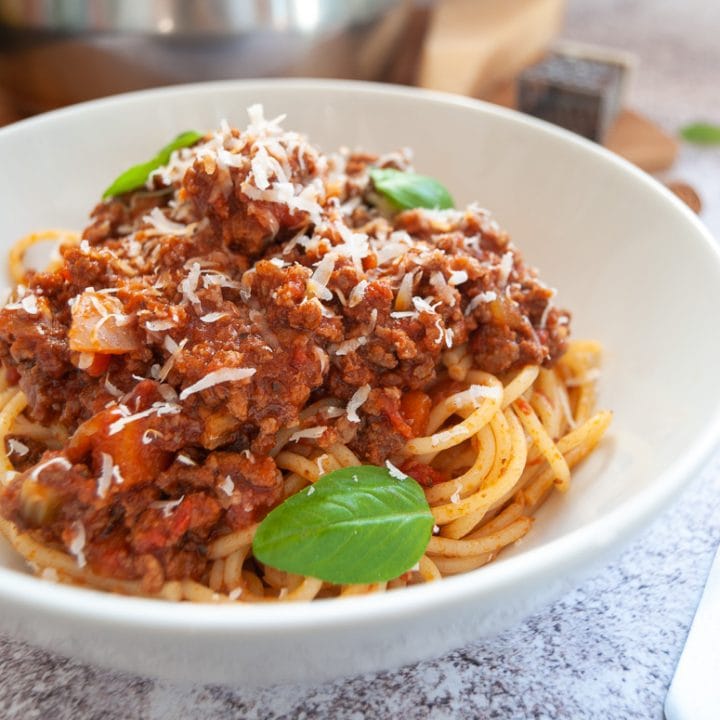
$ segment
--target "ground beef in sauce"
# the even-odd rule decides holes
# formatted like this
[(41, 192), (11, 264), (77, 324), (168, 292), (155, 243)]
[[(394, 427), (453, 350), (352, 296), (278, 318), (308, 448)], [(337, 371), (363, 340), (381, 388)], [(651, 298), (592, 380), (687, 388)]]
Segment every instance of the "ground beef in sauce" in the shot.
[[(98, 204), (79, 245), (62, 249), (63, 265), (56, 272), (32, 273), (0, 314), (0, 358), (11, 382), (17, 382), (28, 398), (27, 417), (70, 437), (62, 450), (15, 435), (27, 447), (26, 459), (16, 458), (19, 472), (0, 497), (1, 513), (49, 544), (70, 549), (81, 527), (85, 537), (83, 556), (94, 573), (142, 581), (146, 590), (158, 589), (166, 579), (208, 577), (207, 545), (215, 538), (258, 521), (282, 499), (282, 476), (271, 453), (284, 430), (320, 427), (319, 446), (345, 443), (365, 462), (377, 464), (399, 456), (406, 441), (422, 431), (403, 409), (403, 396), (433, 392), (446, 351), (466, 344), (476, 366), (500, 376), (529, 363), (549, 365), (564, 351), (570, 315), (552, 305), (553, 291), (542, 283), (488, 214), (476, 206), (450, 211), (409, 210), (387, 217), (370, 203), (369, 166), (409, 168), (406, 155), (322, 154), (303, 138), (255, 115), (247, 131), (224, 128), (179, 153), (149, 179), (148, 188)], [(246, 380), (203, 386), (203, 380), (242, 367), (255, 371)], [(354, 423), (345, 412), (346, 404), (366, 385), (369, 391)], [(308, 405), (332, 397), (336, 412), (299, 417)], [(424, 466), (421, 483), (432, 484), (434, 471)], [(305, 440), (292, 444), (302, 453)]]

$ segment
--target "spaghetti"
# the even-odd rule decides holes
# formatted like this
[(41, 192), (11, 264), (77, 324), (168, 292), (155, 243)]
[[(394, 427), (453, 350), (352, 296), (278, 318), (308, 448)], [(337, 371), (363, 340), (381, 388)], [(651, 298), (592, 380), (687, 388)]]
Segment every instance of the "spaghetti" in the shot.
[[(368, 167), (408, 168), (403, 155), (321, 155), (300, 136), (285, 132), (253, 107), (246, 132), (223, 127), (192, 148), (180, 150), (148, 180), (148, 188), (99, 205), (81, 242), (61, 232), (62, 260), (44, 273), (26, 272), (22, 264), (26, 247), (50, 236), (41, 232), (23, 240), (11, 252), (11, 275), (21, 285), (0, 314), (0, 354), (5, 370), (0, 389), (0, 460), (8, 474), (0, 499), (0, 531), (41, 576), (125, 594), (205, 602), (300, 600), (381, 592), (479, 568), (530, 531), (534, 513), (553, 489), (568, 490), (571, 468), (595, 448), (611, 420), (609, 412), (593, 412), (601, 348), (592, 341), (566, 343), (568, 315), (551, 304), (553, 292), (540, 283), (501, 230), (478, 208), (444, 211), (410, 210), (387, 217), (369, 203)], [(384, 583), (337, 585), (263, 566), (251, 553), (255, 529), (270, 508), (336, 469), (389, 462), (422, 483), (437, 526), (419, 565)]]

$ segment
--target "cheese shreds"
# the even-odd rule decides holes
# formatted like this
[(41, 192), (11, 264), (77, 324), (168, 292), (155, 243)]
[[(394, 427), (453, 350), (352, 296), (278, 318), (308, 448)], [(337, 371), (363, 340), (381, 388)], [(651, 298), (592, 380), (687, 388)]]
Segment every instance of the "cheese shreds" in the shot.
[(431, 445), (436, 446), (441, 443), (451, 440), (459, 435), (462, 435), (464, 431), (462, 427), (454, 427), (447, 430), (437, 433), (432, 436)]
[(359, 337), (346, 340), (339, 344), (336, 348), (334, 354), (338, 356), (344, 356), (356, 350), (360, 347), (366, 344), (367, 340), (364, 336), (359, 336)]
[(302, 439), (317, 439), (321, 437), (327, 429), (327, 426), (315, 426), (313, 427), (307, 428), (295, 431), (289, 438), (288, 442), (296, 442)]
[(382, 266), (392, 261), (406, 253), (410, 247), (415, 245), (410, 235), (405, 231), (394, 231), (386, 241), (378, 243), (374, 245), (378, 265)]
[(227, 496), (231, 496), (234, 492), (235, 486), (233, 481), (229, 475), (226, 475), (222, 482), (218, 486)]
[(443, 273), (436, 270), (430, 277), (430, 283), (439, 298), (445, 303), (451, 307), (455, 306), (456, 300), (456, 296), (455, 294), (448, 284)]
[(346, 413), (347, 417), (350, 422), (359, 423), (360, 421), (357, 411), (367, 400), (371, 391), (371, 387), (368, 383), (358, 388), (348, 402)]
[(398, 319), (405, 318), (413, 317), (417, 317), (417, 311), (398, 311), (390, 313), (390, 317)]
[(491, 302), (497, 299), (497, 294), (493, 291), (489, 291), (485, 292), (482, 292), (471, 299), (466, 308), (465, 315), (469, 315), (475, 308), (482, 304)]
[(112, 468), (112, 476), (116, 483), (119, 485), (124, 483), (124, 478), (119, 467), (116, 463)]
[(218, 287), (236, 289), (242, 291), (242, 284), (232, 280), (225, 274), (215, 271), (201, 271), (203, 288)]
[(144, 431), (141, 441), (143, 445), (147, 445), (151, 443), (154, 437), (162, 437), (162, 434), (158, 431), (151, 428)]
[(178, 357), (187, 343), (187, 338), (183, 339), (179, 344), (174, 343), (174, 342), (170, 336), (165, 336), (165, 346), (171, 353), (167, 360), (159, 370), (157, 377), (160, 381), (164, 381), (174, 365)]
[(513, 268), (513, 263), (514, 257), (512, 251), (509, 251), (503, 254), (499, 267), (500, 271), (500, 283), (503, 285), (507, 283), (510, 274)]
[(308, 488), (307, 495), (308, 496), (309, 496), (315, 493), (316, 490), (313, 484)]
[(86, 564), (86, 559), (84, 554), (84, 550), (86, 541), (86, 533), (84, 525), (81, 521), (75, 521), (72, 526), (74, 535), (73, 538), (68, 547), (70, 553), (75, 557), (78, 568), (83, 568)]
[(205, 323), (212, 323), (216, 322), (221, 319), (228, 316), (228, 314), (224, 312), (212, 312), (204, 315), (200, 317), (200, 320)]
[(29, 294), (24, 296), (20, 302), (20, 305), (24, 311), (31, 315), (36, 315), (39, 311), (38, 312), (37, 300), (36, 296), (32, 294)]
[(190, 225), (186, 225), (172, 221), (156, 206), (142, 219), (159, 232), (163, 234), (184, 236), (190, 234), (194, 228)]
[(20, 441), (14, 438), (7, 438), (8, 449), (9, 448), (8, 454), (13, 454), (19, 456), (23, 456), (27, 455), (29, 451), (29, 447)]
[(152, 332), (158, 332), (170, 329), (175, 327), (175, 323), (170, 320), (157, 320), (153, 321), (149, 321), (145, 323), (145, 328)]
[(163, 517), (168, 518), (171, 514), (183, 501), (185, 496), (183, 494), (181, 497), (175, 500), (160, 501), (156, 501), (149, 504), (149, 508), (160, 510), (162, 513)]
[(324, 300), (332, 300), (332, 293), (327, 287), (336, 263), (336, 256), (332, 253), (327, 253), (318, 264), (312, 276), (308, 282), (308, 288), (313, 295)]
[(200, 301), (195, 291), (196, 291), (201, 272), (201, 267), (199, 263), (195, 262), (192, 265), (188, 274), (181, 282), (179, 288), (183, 295), (184, 299), (193, 305), (198, 306)]
[(334, 249), (337, 253), (351, 258), (358, 273), (362, 273), (363, 269), (362, 260), (369, 255), (369, 246), (367, 234), (353, 231), (342, 223), (335, 223), (335, 227), (343, 240), (343, 244), (334, 246)]
[(243, 590), (243, 588), (239, 586), (235, 588), (228, 593), (228, 597), (231, 601), (235, 601), (239, 599), (242, 594)]
[(97, 496), (102, 499), (105, 498), (112, 482), (113, 459), (108, 453), (101, 452), (101, 471), (100, 476), (97, 481)]
[(124, 393), (112, 383), (106, 375), (104, 382), (104, 386), (107, 392), (111, 395), (117, 398), (121, 397)]
[(454, 286), (462, 284), (468, 281), (469, 277), (468, 273), (464, 270), (460, 270), (456, 271), (452, 271), (448, 279), (448, 284)]
[(112, 423), (108, 429), (108, 435), (113, 435), (120, 431), (127, 425), (154, 414), (160, 416), (177, 414), (182, 411), (182, 407), (173, 403), (155, 402), (153, 406), (145, 410), (132, 414), (124, 416)]
[(68, 470), (72, 468), (72, 464), (64, 457), (55, 457), (36, 466), (31, 473), (30, 477), (34, 481), (38, 480), (41, 473), (47, 468), (53, 465), (60, 465), (63, 469)]
[(392, 477), (399, 480), (404, 480), (408, 478), (407, 474), (403, 472), (397, 467), (389, 460), (386, 460), (385, 464), (388, 471), (391, 476)]
[(251, 163), (252, 170), (256, 187), (261, 190), (268, 188), (270, 184), (268, 177), (272, 170), (269, 164), (269, 157), (264, 147), (259, 146), (256, 151)]
[(502, 389), (498, 387), (473, 384), (466, 390), (456, 394), (451, 397), (448, 402), (451, 409), (459, 409), (468, 406), (478, 407), (483, 399), (491, 399), (500, 400), (502, 397)]
[(435, 341), (437, 345), (442, 345), (444, 341), (445, 337), (445, 330), (442, 323), (442, 320), (439, 316), (435, 322), (435, 326), (438, 331), (438, 336)]
[(184, 400), (191, 395), (219, 384), (230, 382), (236, 382), (247, 379), (256, 373), (256, 368), (222, 368), (217, 370), (210, 372), (204, 377), (192, 385), (184, 389), (180, 394), (180, 400)]
[(348, 307), (352, 308), (358, 305), (364, 298), (368, 285), (368, 280), (361, 280), (352, 290), (347, 301)]
[(176, 456), (176, 460), (182, 464), (188, 466), (195, 466), (198, 464), (188, 456), (182, 453), (181, 453)]
[(438, 302), (431, 304), (429, 300), (415, 296), (412, 300), (413, 305), (418, 312), (436, 313), (436, 308), (442, 303)]
[(411, 307), (412, 299), (412, 293), (415, 276), (413, 272), (406, 272), (402, 279), (395, 299), (394, 307), (395, 311), (406, 311)]

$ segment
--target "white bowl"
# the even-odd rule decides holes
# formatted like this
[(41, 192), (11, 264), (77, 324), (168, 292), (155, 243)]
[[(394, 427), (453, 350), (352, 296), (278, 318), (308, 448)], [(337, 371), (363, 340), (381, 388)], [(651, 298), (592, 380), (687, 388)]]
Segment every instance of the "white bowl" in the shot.
[(512, 112), (463, 98), (377, 85), (322, 81), (261, 81), (206, 84), (138, 93), (68, 108), (0, 130), (0, 236), (4, 249), (25, 232), (47, 226), (81, 228), (103, 188), (123, 168), (150, 155), (182, 129), (216, 127), (222, 118), (243, 126), (246, 106), (261, 101), (269, 116), (287, 112), (286, 127), (304, 131), (327, 151), (346, 144), (381, 151), (413, 146), (418, 170), (442, 180), (461, 204), (475, 199), (492, 210), (530, 261), (539, 266), (545, 279), (560, 289), (559, 302), (574, 311), (574, 336), (599, 338), (607, 348), (599, 405), (616, 411), (609, 438), (575, 474), (570, 492), (547, 503), (526, 540), (485, 568), (428, 585), (380, 595), (300, 604), (220, 606), (176, 604), (117, 596), (50, 583), (29, 576), (8, 548), (0, 554), (0, 628), (9, 634), (68, 655), (135, 672), (188, 680), (260, 685), (284, 681), (318, 681), (340, 675), (391, 667), (437, 654), (502, 629), (579, 583), (581, 576), (615, 552), (677, 495), (720, 436), (720, 375), (715, 368), (720, 352), (720, 335), (711, 324), (720, 312), (720, 261), (716, 247), (701, 223), (670, 193), (639, 170), (606, 151), (571, 134)]

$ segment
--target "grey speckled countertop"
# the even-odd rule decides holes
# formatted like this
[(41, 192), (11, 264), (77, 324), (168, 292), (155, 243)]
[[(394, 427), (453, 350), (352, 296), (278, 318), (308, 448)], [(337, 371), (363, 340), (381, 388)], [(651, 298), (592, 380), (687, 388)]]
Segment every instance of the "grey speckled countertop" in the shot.
[[(8, 719), (99, 720), (141, 719), (158, 720), (255, 718), (272, 719), (331, 718), (339, 720), (361, 720), (372, 718), (491, 718), (582, 719), (662, 718), (662, 704), (720, 537), (720, 452), (691, 483), (682, 497), (617, 559), (574, 591), (522, 624), (493, 639), (471, 645), (433, 661), (424, 662), (392, 672), (357, 677), (315, 687), (291, 686), (258, 691), (201, 686), (184, 686), (92, 668), (9, 640), (0, 640), (0, 717)], [(631, 104), (674, 132), (684, 122), (704, 118), (720, 122), (720, 51), (716, 31), (720, 24), (720, 5), (700, 0), (569, 0), (565, 37), (623, 47), (639, 55), (640, 62), (631, 93)], [(701, 150), (685, 147), (670, 177), (691, 182), (704, 198), (703, 218), (716, 237), (720, 237), (720, 149)]]

